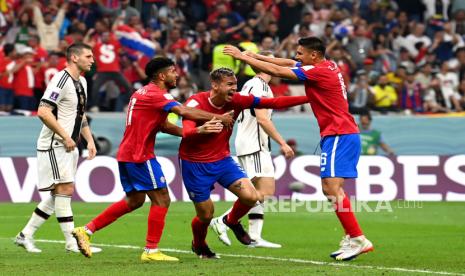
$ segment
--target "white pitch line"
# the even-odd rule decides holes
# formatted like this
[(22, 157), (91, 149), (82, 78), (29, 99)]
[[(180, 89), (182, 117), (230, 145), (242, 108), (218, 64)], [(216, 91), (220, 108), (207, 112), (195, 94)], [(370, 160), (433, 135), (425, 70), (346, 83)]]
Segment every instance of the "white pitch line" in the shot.
[[(222, 256), (238, 258), (242, 258), (255, 259), (275, 261), (295, 263), (305, 263), (322, 266), (345, 267), (360, 269), (385, 270), (390, 271), (394, 271), (416, 273), (432, 274), (441, 275), (460, 275), (464, 276), (465, 274), (451, 272), (441, 271), (437, 271), (417, 269), (412, 269), (397, 267), (384, 267), (380, 266), (360, 265), (348, 264), (348, 263), (316, 261), (312, 260), (293, 258), (282, 258), (267, 256), (246, 255), (240, 254), (226, 254), (218, 253), (218, 255)], [(128, 249), (138, 249), (142, 251), (143, 247), (130, 245), (104, 244), (92, 243), (92, 245), (100, 247), (108, 247)], [(179, 253), (186, 254), (194, 254), (190, 251), (177, 249), (167, 248), (161, 248), (162, 251)], [(51, 240), (39, 239), (35, 242), (53, 243), (57, 243), (64, 244), (66, 241), (58, 240)]]

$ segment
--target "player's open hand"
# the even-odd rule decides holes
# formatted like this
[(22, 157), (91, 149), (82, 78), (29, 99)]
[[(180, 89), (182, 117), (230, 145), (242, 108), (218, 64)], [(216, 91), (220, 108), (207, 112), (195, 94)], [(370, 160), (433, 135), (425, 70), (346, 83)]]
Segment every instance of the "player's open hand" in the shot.
[(237, 59), (238, 58), (242, 55), (242, 53), (237, 47), (230, 45), (226, 45), (223, 50), (223, 53), (227, 55), (231, 56)]
[(295, 154), (292, 148), (286, 143), (282, 145), (281, 146), (281, 151), (282, 153), (285, 157), (287, 159), (294, 157)]
[(65, 139), (64, 144), (66, 151), (69, 152), (73, 151), (75, 149), (76, 145), (75, 141), (70, 137), (69, 137)]
[(235, 122), (234, 115), (234, 110), (232, 110), (227, 112), (222, 115), (220, 115), (218, 119), (221, 121), (224, 126), (228, 128), (232, 128)]
[(198, 133), (202, 134), (217, 133), (221, 132), (223, 130), (223, 126), (222, 121), (214, 117), (209, 121), (205, 122), (202, 126), (198, 127)]
[(91, 160), (95, 158), (97, 152), (95, 144), (93, 141), (89, 141), (91, 142), (88, 142), (87, 146), (88, 154), (87, 160)]

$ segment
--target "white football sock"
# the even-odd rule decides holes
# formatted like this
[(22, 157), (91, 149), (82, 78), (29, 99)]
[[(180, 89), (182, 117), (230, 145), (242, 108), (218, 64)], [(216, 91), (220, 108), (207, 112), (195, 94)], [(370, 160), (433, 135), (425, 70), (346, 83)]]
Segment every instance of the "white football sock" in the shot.
[[(221, 215), (220, 218), (221, 218), (222, 218), (230, 213), (232, 209), (232, 207), (230, 208)], [(223, 222), (222, 219), (221, 219), (220, 220), (221, 224)]]
[(52, 196), (48, 198), (41, 201), (37, 206), (28, 222), (21, 232), (27, 237), (33, 237), (35, 233), (40, 227), (54, 212), (55, 207), (54, 206), (54, 197)]
[(257, 204), (250, 210), (248, 215), (249, 221), (249, 225), (248, 232), (251, 238), (251, 239), (256, 240), (261, 238), (262, 229), (263, 227), (264, 211), (264, 207), (263, 203), (257, 202)]
[(71, 196), (56, 194), (55, 197), (55, 210), (57, 219), (60, 225), (60, 227), (64, 235), (67, 244), (74, 243), (75, 241), (72, 235), (72, 231), (74, 228), (74, 224), (73, 215), (71, 207)]

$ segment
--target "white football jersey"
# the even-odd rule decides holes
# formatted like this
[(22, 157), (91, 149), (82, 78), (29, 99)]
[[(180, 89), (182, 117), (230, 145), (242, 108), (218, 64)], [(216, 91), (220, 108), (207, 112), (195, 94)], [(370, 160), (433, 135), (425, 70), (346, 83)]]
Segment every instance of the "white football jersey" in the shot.
[[(236, 152), (237, 156), (241, 156), (263, 151), (271, 151), (270, 144), (270, 139), (263, 129), (258, 123), (255, 114), (255, 110), (251, 108), (242, 111), (237, 120), (238, 125), (235, 143)], [(245, 83), (240, 94), (245, 96), (252, 94), (257, 97), (273, 98), (273, 94), (269, 85), (261, 78), (256, 76)], [(272, 110), (269, 108), (268, 113), (269, 118), (271, 118)]]
[[(74, 80), (66, 70), (62, 70), (54, 75), (47, 87), (41, 100), (41, 101), (49, 104), (56, 108), (52, 111), (58, 122), (76, 143), (80, 134), (83, 116), (85, 111), (87, 94), (87, 83), (85, 78), (80, 75), (79, 80)], [(37, 150), (48, 150), (54, 147), (63, 146), (63, 139), (51, 130), (44, 124), (40, 133), (37, 143)]]

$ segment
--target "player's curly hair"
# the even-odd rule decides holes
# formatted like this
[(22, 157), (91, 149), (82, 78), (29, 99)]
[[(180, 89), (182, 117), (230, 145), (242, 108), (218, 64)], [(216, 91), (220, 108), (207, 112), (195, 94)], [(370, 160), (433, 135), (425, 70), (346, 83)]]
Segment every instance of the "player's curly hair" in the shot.
[(225, 67), (221, 67), (221, 68), (216, 69), (210, 73), (210, 77), (211, 81), (216, 82), (217, 82), (221, 81), (223, 77), (228, 77), (235, 76), (235, 75), (234, 71), (230, 69)]
[(325, 51), (326, 49), (325, 45), (323, 41), (317, 37), (303, 37), (305, 38), (300, 38), (298, 41), (298, 45), (299, 45), (309, 50), (317, 51), (318, 52), (323, 56), (325, 55)]
[(156, 57), (154, 58), (148, 62), (145, 68), (145, 73), (149, 80), (153, 80), (156, 79), (158, 73), (162, 70), (167, 68), (168, 67), (175, 65), (175, 64), (171, 59), (164, 57)]

